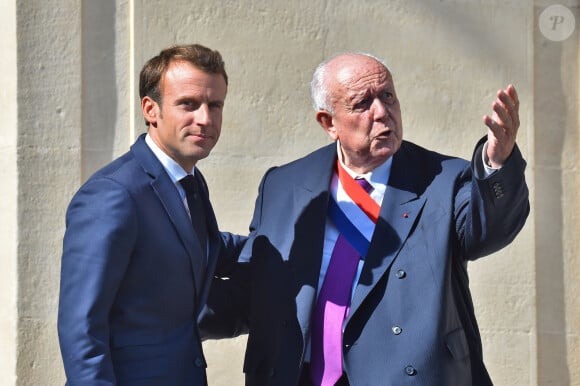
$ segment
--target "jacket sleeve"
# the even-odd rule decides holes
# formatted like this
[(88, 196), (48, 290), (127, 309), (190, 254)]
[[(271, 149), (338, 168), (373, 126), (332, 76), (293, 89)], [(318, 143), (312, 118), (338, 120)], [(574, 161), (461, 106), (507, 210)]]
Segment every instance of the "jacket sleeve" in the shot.
[(252, 265), (251, 261), (253, 244), (258, 231), (261, 217), (262, 199), (265, 182), (268, 175), (268, 171), (260, 183), (258, 196), (256, 200), (253, 218), (250, 224), (250, 234), (239, 255), (238, 262), (233, 265), (228, 265), (226, 269), (217, 270), (210, 291), (207, 301), (198, 321), (199, 330), (203, 340), (212, 339), (230, 338), (247, 333), (249, 329), (250, 301), (252, 274)]
[(66, 214), (66, 230), (63, 243), (58, 321), (58, 334), (64, 366), (69, 385), (115, 385), (115, 377), (111, 359), (108, 315), (111, 310), (114, 299), (127, 267), (137, 236), (137, 220), (132, 199), (126, 190), (118, 184), (108, 179), (91, 180), (82, 187), (72, 200)]
[(250, 302), (249, 298), (250, 284), (251, 282), (250, 265), (246, 263), (237, 263), (228, 277), (214, 277), (207, 301), (198, 320), (198, 325), (202, 340), (213, 339), (233, 338), (243, 334), (247, 334), (249, 329), (248, 319)]
[(463, 254), (470, 261), (497, 251), (512, 242), (524, 225), (530, 210), (528, 189), (524, 175), (526, 164), (517, 145), (503, 167), (487, 175), (483, 171), (482, 150), (486, 139), (482, 138), (478, 143), (474, 152), (470, 168), (465, 170), (459, 179), (457, 192), (455, 198), (455, 219), (456, 231)]
[(220, 277), (227, 276), (231, 273), (234, 268), (235, 264), (239, 257), (242, 249), (248, 237), (225, 232), (221, 232), (221, 241), (220, 252), (215, 272), (215, 275)]

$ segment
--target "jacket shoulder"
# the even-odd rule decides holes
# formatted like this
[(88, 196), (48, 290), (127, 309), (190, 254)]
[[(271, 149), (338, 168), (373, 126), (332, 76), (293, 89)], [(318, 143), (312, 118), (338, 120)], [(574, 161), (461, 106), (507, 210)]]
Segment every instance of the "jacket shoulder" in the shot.
[(463, 166), (470, 162), (459, 157), (449, 155), (441, 153), (428, 149), (409, 141), (403, 141), (399, 150), (395, 155), (395, 159), (398, 157), (410, 158), (421, 164), (426, 163), (426, 164), (437, 163), (439, 164), (444, 162), (450, 164), (455, 164)]
[(302, 173), (309, 171), (314, 167), (318, 167), (322, 165), (326, 166), (328, 164), (334, 162), (336, 155), (336, 143), (332, 143), (317, 149), (299, 158), (282, 165), (271, 167), (266, 174), (270, 175), (275, 174), (285, 175), (288, 173), (292, 174), (298, 171)]

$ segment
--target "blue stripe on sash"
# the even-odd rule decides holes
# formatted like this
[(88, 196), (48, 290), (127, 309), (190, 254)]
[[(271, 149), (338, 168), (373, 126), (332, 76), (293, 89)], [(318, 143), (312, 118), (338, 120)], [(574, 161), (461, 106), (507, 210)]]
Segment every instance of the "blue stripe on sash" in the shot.
[(359, 254), (364, 260), (370, 245), (370, 243), (364, 236), (352, 223), (346, 216), (332, 197), (329, 199), (329, 216), (331, 220), (335, 225), (339, 231)]

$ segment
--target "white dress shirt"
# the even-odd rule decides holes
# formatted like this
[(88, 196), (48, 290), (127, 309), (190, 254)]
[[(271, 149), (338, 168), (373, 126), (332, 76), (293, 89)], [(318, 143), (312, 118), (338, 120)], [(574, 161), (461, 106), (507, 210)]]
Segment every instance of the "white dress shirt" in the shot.
[(180, 165), (163, 151), (157, 145), (152, 139), (149, 134), (146, 134), (145, 141), (148, 146), (163, 166), (165, 170), (176, 187), (180, 195), (182, 201), (189, 215), (189, 210), (187, 202), (185, 190), (184, 190), (179, 181), (187, 175), (189, 174), (194, 175), (195, 171), (195, 166), (190, 173), (187, 173)]

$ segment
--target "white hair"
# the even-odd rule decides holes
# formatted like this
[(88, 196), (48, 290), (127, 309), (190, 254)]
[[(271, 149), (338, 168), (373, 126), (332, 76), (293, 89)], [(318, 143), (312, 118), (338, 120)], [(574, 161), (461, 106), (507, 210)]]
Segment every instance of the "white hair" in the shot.
[(328, 89), (326, 75), (327, 69), (327, 65), (337, 57), (345, 55), (356, 55), (365, 56), (373, 59), (382, 64), (386, 70), (390, 72), (389, 68), (385, 62), (385, 61), (371, 54), (362, 52), (342, 52), (344, 53), (337, 54), (322, 62), (316, 67), (310, 85), (310, 91), (312, 104), (315, 111), (326, 111), (332, 114), (334, 114)]

